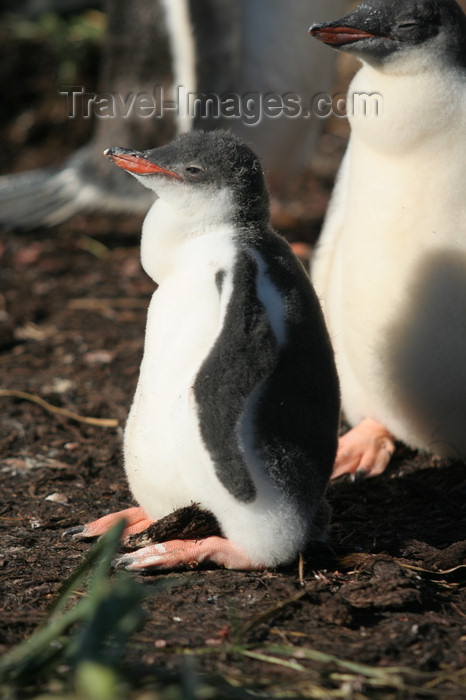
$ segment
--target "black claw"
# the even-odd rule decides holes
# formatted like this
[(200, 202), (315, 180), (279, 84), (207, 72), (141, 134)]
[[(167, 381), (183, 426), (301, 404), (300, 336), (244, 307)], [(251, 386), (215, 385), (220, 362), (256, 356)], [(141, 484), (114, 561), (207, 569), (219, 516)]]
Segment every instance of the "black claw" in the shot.
[(113, 560), (112, 565), (114, 569), (121, 568), (125, 568), (125, 569), (132, 564), (135, 560), (135, 559), (130, 558), (125, 555), (121, 555)]
[(367, 471), (363, 468), (358, 468), (358, 469), (354, 475), (353, 475), (352, 480), (355, 484), (360, 483), (366, 479), (367, 477)]
[(85, 527), (84, 525), (77, 525), (79, 526), (74, 526), (69, 528), (65, 530), (64, 531), (62, 536), (66, 536), (70, 535), (74, 536), (74, 535), (82, 533), (84, 531)]

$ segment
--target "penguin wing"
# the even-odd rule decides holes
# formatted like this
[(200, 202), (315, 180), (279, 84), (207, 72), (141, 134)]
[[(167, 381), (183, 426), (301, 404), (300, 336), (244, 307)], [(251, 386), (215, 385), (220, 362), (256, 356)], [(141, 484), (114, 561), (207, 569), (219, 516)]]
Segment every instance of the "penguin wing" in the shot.
[[(199, 424), (202, 438), (215, 466), (217, 476), (225, 488), (238, 500), (247, 503), (255, 499), (256, 491), (244, 453), (244, 449), (237, 429), (248, 398), (265, 377), (271, 373), (277, 361), (277, 344), (266, 312), (257, 295), (257, 283), (258, 267), (253, 255), (247, 250), (238, 253), (232, 273), (232, 289), (225, 312), (222, 326), (212, 349), (198, 372), (194, 386), (194, 393), (198, 408)], [(221, 276), (217, 273), (218, 287), (222, 296)]]
[[(318, 301), (303, 269), (285, 242), (273, 234), (262, 249), (246, 248), (239, 253), (233, 272), (233, 288), (217, 340), (196, 377), (194, 392), (197, 403), (201, 435), (214, 464), (217, 476), (225, 488), (239, 501), (250, 503), (256, 498), (257, 476), (271, 479), (281, 490), (286, 490), (289, 479), (297, 481), (283, 465), (284, 453), (290, 449), (289, 465), (294, 475), (301, 468), (296, 460), (310, 462), (315, 458), (323, 460), (322, 485), (328, 477), (334, 458), (339, 411), (338, 383), (331, 350)], [(305, 366), (316, 361), (309, 371)], [(315, 392), (321, 393), (316, 403)], [(314, 450), (316, 440), (320, 446)], [(270, 253), (276, 247), (276, 255)]]

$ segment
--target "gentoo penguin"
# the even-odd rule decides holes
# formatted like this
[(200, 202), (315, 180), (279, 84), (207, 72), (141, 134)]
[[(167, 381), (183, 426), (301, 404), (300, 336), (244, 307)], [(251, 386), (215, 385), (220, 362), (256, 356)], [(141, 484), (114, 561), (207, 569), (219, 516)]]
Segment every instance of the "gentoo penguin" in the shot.
[(311, 26), (311, 35), (333, 47), (356, 55), (363, 63), (350, 86), (348, 96), (348, 114), (352, 131), (312, 267), (312, 280), (319, 295), (334, 346), (341, 383), (343, 408), (353, 428), (340, 442), (334, 477), (344, 473), (379, 474), (385, 469), (397, 439), (412, 447), (445, 456), (466, 458), (466, 209), (464, 199), (466, 168), (466, 18), (455, 0), (368, 0), (338, 21)]
[[(153, 201), (153, 193), (127, 183), (123, 173), (102, 162), (101, 153), (111, 142), (143, 149), (172, 140), (175, 134), (194, 129), (227, 128), (251, 142), (266, 166), (268, 183), (277, 191), (308, 166), (311, 154), (322, 127), (322, 119), (309, 117), (309, 105), (314, 94), (330, 92), (333, 80), (333, 62), (325, 59), (325, 47), (310, 44), (307, 35), (308, 0), (293, 0), (292, 8), (282, 0), (138, 0), (107, 0), (108, 28), (97, 96), (116, 96), (115, 108), (96, 117), (92, 140), (60, 166), (0, 177), (0, 224), (32, 228), (39, 225), (55, 225), (77, 213), (96, 210), (146, 213)], [(88, 109), (78, 86), (75, 94), (64, 86), (56, 86), (62, 93), (64, 114), (73, 108), (76, 119)], [(314, 0), (316, 16), (322, 20), (331, 12), (336, 16), (344, 10), (345, 0)], [(156, 99), (158, 107), (152, 117), (149, 111), (142, 113), (130, 105), (135, 96), (144, 94)], [(219, 103), (220, 97), (233, 96), (230, 102)], [(215, 99), (208, 105), (208, 95)]]
[(127, 519), (126, 535), (145, 529), (149, 523), (193, 502), (216, 516), (224, 536), (154, 544), (122, 557), (131, 570), (147, 567), (171, 568), (208, 560), (232, 569), (258, 569), (291, 561), (311, 538), (322, 538), (325, 509), (324, 495), (336, 453), (339, 416), (339, 387), (333, 357), (320, 306), (303, 266), (297, 260), (286, 242), (270, 228), (268, 196), (259, 159), (244, 142), (226, 132), (193, 132), (182, 135), (172, 144), (142, 152), (110, 147), (106, 156), (159, 195), (144, 221), (141, 248), (142, 267), (159, 285), (149, 306), (144, 351), (139, 380), (125, 430), (124, 457), (127, 479), (139, 507), (107, 516), (82, 528), (79, 537), (98, 536), (120, 518)]

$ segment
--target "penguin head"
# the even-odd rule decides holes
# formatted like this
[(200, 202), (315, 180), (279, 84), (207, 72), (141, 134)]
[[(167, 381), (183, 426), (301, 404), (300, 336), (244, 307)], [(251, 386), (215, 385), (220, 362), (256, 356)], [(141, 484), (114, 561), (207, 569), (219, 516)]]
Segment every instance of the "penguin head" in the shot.
[(422, 51), (435, 54), (438, 60), (466, 68), (466, 17), (455, 0), (364, 0), (357, 8), (340, 19), (329, 23), (317, 23), (312, 25), (309, 32), (315, 38), (337, 49), (355, 54), (361, 59), (376, 66), (405, 60), (407, 51)]
[(173, 142), (164, 146), (140, 152), (116, 147), (107, 149), (104, 155), (136, 177), (142, 184), (156, 192), (159, 198), (180, 211), (186, 210), (194, 215), (218, 219), (221, 213), (224, 219), (242, 222), (269, 220), (269, 197), (260, 161), (248, 145), (228, 132), (218, 131), (194, 131), (182, 134)]

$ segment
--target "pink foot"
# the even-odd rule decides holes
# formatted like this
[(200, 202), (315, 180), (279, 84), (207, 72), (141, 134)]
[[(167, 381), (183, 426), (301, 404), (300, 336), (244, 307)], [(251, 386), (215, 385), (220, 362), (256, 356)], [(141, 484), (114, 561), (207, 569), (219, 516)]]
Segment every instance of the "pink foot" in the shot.
[(332, 476), (333, 480), (344, 474), (360, 475), (373, 477), (382, 474), (385, 470), (395, 450), (394, 440), (392, 436), (383, 425), (371, 419), (365, 419), (358, 425), (340, 438), (337, 455)]
[(129, 570), (141, 570), (152, 567), (162, 570), (181, 568), (195, 568), (199, 564), (205, 561), (209, 561), (229, 569), (246, 570), (266, 568), (264, 566), (253, 564), (246, 554), (229, 540), (215, 536), (211, 536), (204, 539), (194, 540), (173, 540), (148, 546), (121, 556), (116, 561), (116, 565), (122, 565)]
[(142, 508), (138, 507), (133, 507), (114, 513), (110, 514), (85, 525), (70, 529), (67, 534), (72, 534), (77, 539), (84, 539), (96, 537), (105, 533), (109, 530), (118, 522), (122, 520), (126, 521), (126, 527), (122, 534), (122, 537), (136, 534), (148, 528), (154, 521), (150, 519)]

